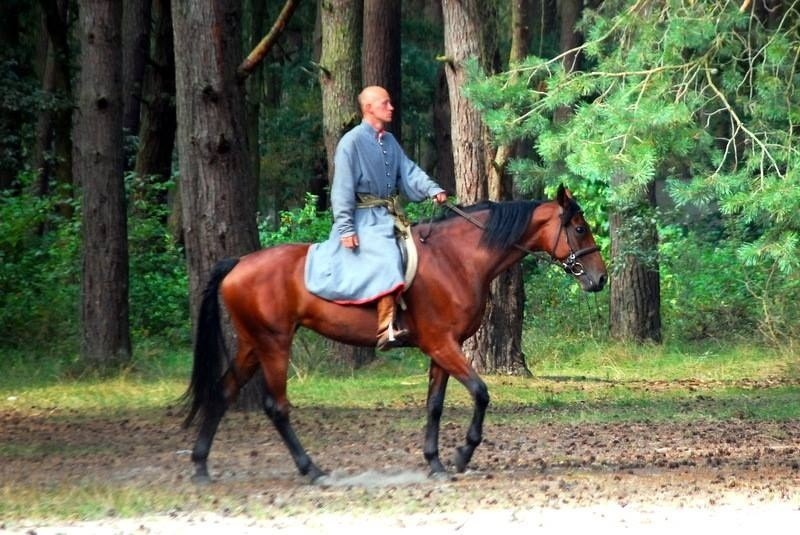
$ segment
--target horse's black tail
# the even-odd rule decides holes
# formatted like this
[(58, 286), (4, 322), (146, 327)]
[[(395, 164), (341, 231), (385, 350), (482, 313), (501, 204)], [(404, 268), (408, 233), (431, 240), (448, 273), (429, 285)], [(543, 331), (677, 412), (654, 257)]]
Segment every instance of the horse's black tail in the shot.
[(210, 278), (204, 291), (198, 316), (194, 349), (194, 360), (190, 384), (183, 398), (188, 413), (183, 426), (189, 426), (200, 411), (216, 410), (222, 408), (224, 401), (220, 381), (222, 370), (222, 356), (226, 351), (223, 333), (220, 320), (220, 310), (218, 292), (221, 282), (239, 262), (239, 258), (228, 258), (217, 263), (212, 270)]

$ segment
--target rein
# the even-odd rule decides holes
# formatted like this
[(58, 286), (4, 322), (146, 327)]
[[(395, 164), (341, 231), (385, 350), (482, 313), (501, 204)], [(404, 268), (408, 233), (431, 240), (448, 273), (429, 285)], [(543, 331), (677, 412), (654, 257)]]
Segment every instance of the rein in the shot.
[[(583, 265), (579, 262), (579, 258), (598, 251), (600, 249), (596, 246), (587, 247), (574, 252), (567, 236), (567, 241), (570, 251), (569, 255), (562, 261), (558, 260), (554, 254), (561, 235), (565, 228), (565, 224), (562, 223), (552, 248), (552, 251), (548, 253), (548, 260), (559, 266), (568, 274), (579, 277), (585, 273)], [(472, 216), (457, 206), (448, 201), (443, 204), (449, 209), (480, 229), (485, 231), (486, 227), (483, 223)], [(536, 256), (538, 252), (517, 244), (512, 245), (517, 249), (532, 256)]]

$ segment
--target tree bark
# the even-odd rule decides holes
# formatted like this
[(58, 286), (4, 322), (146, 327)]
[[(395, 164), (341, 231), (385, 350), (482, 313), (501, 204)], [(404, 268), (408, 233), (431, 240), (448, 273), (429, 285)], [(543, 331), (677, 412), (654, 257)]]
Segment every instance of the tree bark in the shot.
[(465, 62), (472, 57), (481, 60), (479, 11), (477, 0), (442, 0), (443, 9), (446, 73), (450, 106), (452, 143), (456, 183), (456, 194), (461, 203), (473, 203), (487, 198), (487, 169), (486, 148), (484, 144), (484, 126), (478, 111), (464, 96), (462, 89), (467, 80)]
[[(362, 19), (363, 5), (362, 0), (324, 0), (320, 6), (321, 36), (320, 83), (322, 92), (323, 134), (327, 158), (328, 180), (332, 180), (335, 149), (342, 135), (360, 120), (356, 97), (360, 89), (361, 78), (360, 65), (360, 48), (362, 39)], [(331, 342), (330, 347), (333, 358), (357, 368), (375, 359), (374, 348), (362, 348)]]
[[(432, 112), (432, 122), (436, 160), (434, 173), (440, 186), (450, 193), (456, 192), (456, 185), (451, 128), (451, 121), (448, 82), (446, 72), (446, 64), (442, 62), (437, 73), (434, 102)], [(441, 0), (423, 0), (424, 6), (416, 9), (422, 10), (434, 25), (443, 27), (443, 17)]]
[[(580, 68), (580, 53), (574, 50), (579, 46), (581, 39), (581, 35), (577, 30), (576, 26), (583, 8), (583, 4), (582, 0), (560, 0), (558, 4), (558, 13), (560, 21), (559, 44), (559, 49), (561, 53), (566, 53), (561, 61), (565, 72), (570, 73)], [(554, 111), (554, 119), (556, 123), (561, 123), (566, 121), (572, 114), (571, 108), (567, 106), (561, 106)]]
[[(184, 237), (189, 277), (191, 311), (194, 326), (203, 289), (212, 267), (222, 258), (240, 256), (258, 249), (255, 190), (246, 132), (244, 88), (237, 82), (236, 69), (242, 57), (240, 1), (236, 0), (214, 0), (206, 2), (172, 2), (175, 48), (179, 164)], [(259, 387), (264, 381), (253, 381), (240, 393), (239, 406), (248, 409), (260, 406)], [(235, 344), (229, 329), (228, 347), (233, 349)]]
[[(623, 341), (642, 342), (646, 341), (661, 342), (660, 289), (660, 278), (658, 262), (656, 258), (658, 243), (657, 230), (652, 218), (641, 215), (651, 212), (655, 205), (654, 191), (652, 187), (641, 198), (623, 206), (618, 206), (610, 216), (610, 230), (612, 238), (612, 261), (615, 267), (611, 286), (610, 303), (610, 330), (613, 337)], [(620, 185), (626, 178), (617, 173), (612, 179), (613, 185)]]
[(402, 96), (401, 73), (401, 0), (364, 0), (363, 27), (362, 68), (363, 86), (379, 85), (385, 88), (390, 94), (394, 108), (393, 121), (387, 128), (400, 142), (402, 138)]
[(142, 90), (146, 59), (148, 58), (151, 11), (151, 0), (124, 0), (123, 5), (122, 33), (123, 67), (123, 132), (128, 135), (135, 135), (139, 132)]
[[(240, 80), (245, 80), (246, 96), (246, 114), (249, 148), (253, 177), (257, 188), (255, 192), (257, 199), (261, 188), (261, 146), (259, 136), (259, 126), (261, 111), (261, 102), (263, 97), (264, 69), (257, 69), (276, 41), (288, 20), (276, 24), (270, 32), (269, 36), (261, 40), (266, 18), (266, 7), (265, 2), (258, 0), (245, 0), (245, 9), (249, 11), (249, 27), (246, 32), (245, 41), (246, 46), (253, 49), (247, 59), (238, 67), (237, 74)], [(288, 17), (293, 13), (295, 3), (290, 0), (285, 6), (282, 15), (289, 8)]]
[(136, 174), (142, 177), (152, 177), (155, 181), (164, 182), (170, 180), (172, 173), (172, 160), (177, 124), (175, 104), (175, 68), (172, 19), (169, 0), (152, 0), (152, 10), (153, 26), (151, 51), (142, 86), (142, 101), (141, 120), (139, 132), (139, 145), (134, 169)]
[[(52, 91), (59, 97), (50, 117), (40, 117), (40, 129), (38, 139), (43, 144), (36, 151), (42, 158), (37, 160), (34, 169), (43, 169), (40, 165), (49, 150), (52, 163), (52, 174), (55, 179), (56, 187), (64, 193), (72, 195), (73, 189), (73, 167), (72, 156), (73, 152), (72, 133), (72, 90), (69, 46), (67, 37), (69, 33), (69, 0), (41, 0), (44, 20), (52, 51), (48, 55), (48, 62), (52, 68)], [(58, 208), (59, 213), (65, 217), (73, 217), (72, 203), (61, 203)], [(39, 177), (42, 191), (50, 188), (44, 183), (51, 178), (45, 174)]]
[[(492, 152), (488, 144), (488, 132), (477, 110), (464, 97), (461, 89), (466, 81), (465, 61), (474, 57), (485, 69), (492, 54), (481, 47), (488, 41), (481, 38), (481, 22), (486, 16), (477, 0), (443, 0), (443, 5), (446, 66), (451, 112), (451, 129), (456, 181), (456, 192), (461, 203), (472, 203), (486, 199), (489, 193), (488, 175)], [(517, 269), (502, 274), (491, 284), (482, 325), (472, 337), (464, 342), (463, 349), (473, 366), (480, 372), (524, 374), (528, 372), (521, 349), (521, 327), (524, 298), (522, 291), (521, 271)], [(499, 200), (511, 195), (511, 187), (506, 191), (498, 185), (495, 192)]]
[(85, 363), (93, 368), (113, 367), (130, 360), (131, 350), (128, 317), (128, 263), (127, 230), (123, 173), (122, 122), (122, 91), (121, 2), (84, 0), (79, 3), (79, 23), (81, 64), (74, 136), (74, 174), (82, 179), (83, 237), (83, 262), (81, 292), (82, 356)]

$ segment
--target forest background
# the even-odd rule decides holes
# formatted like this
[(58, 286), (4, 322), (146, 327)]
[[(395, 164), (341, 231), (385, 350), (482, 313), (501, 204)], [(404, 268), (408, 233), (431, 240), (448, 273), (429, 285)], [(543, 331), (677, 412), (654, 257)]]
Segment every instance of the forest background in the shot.
[[(563, 182), (578, 196), (612, 270), (610, 291), (589, 298), (549, 264), (532, 258), (496, 284), (484, 327), (464, 349), (480, 370), (524, 374), (542, 351), (542, 340), (573, 339), (642, 344), (749, 344), (793, 353), (800, 338), (799, 152), (795, 126), (800, 119), (800, 10), (797, 2), (559, 1), (339, 0), (272, 2), (214, 0), (183, 4), (154, 0), (114, 2), (51, 0), (10, 0), (3, 7), (0, 130), (0, 348), (11, 359), (60, 361), (67, 370), (125, 369), (156, 347), (190, 347), (192, 306), (214, 260), (285, 241), (316, 241), (331, 227), (325, 196), (332, 146), (357, 116), (355, 96), (361, 86), (377, 82), (391, 90), (400, 113), (393, 128), (409, 155), (463, 202), (545, 197)], [(312, 341), (320, 358), (357, 367), (376, 358), (374, 352)], [(260, 63), (243, 62), (274, 23), (270, 50)], [(434, 207), (422, 205), (414, 216), (429, 217)]]

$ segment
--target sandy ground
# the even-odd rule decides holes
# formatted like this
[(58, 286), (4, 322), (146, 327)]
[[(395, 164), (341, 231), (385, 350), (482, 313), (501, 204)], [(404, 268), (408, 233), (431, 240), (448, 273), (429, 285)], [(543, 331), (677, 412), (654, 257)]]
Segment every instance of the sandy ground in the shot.
[[(43, 410), (39, 416), (0, 413), (0, 443), (11, 448), (34, 445), (31, 455), (0, 458), (0, 477), (7, 488), (94, 486), (115, 489), (168, 489), (186, 498), (183, 508), (140, 518), (119, 518), (112, 509), (102, 521), (0, 521), (0, 534), (139, 533), (306, 533), (492, 533), (620, 533), (793, 533), (800, 529), (800, 422), (755, 422), (747, 420), (600, 424), (525, 423), (518, 411), (491, 410), (483, 441), (468, 472), (443, 481), (429, 479), (421, 452), (423, 416), (420, 408), (350, 410), (303, 408), (294, 412), (297, 430), (319, 466), (334, 471), (323, 485), (310, 485), (297, 474), (287, 452), (268, 423), (256, 415), (230, 414), (223, 422), (209, 463), (215, 482), (206, 488), (191, 484), (188, 454), (196, 431), (181, 429), (177, 414), (132, 414), (120, 419)], [(448, 456), (462, 441), (469, 414), (464, 410), (447, 411), (442, 431), (441, 451)]]

